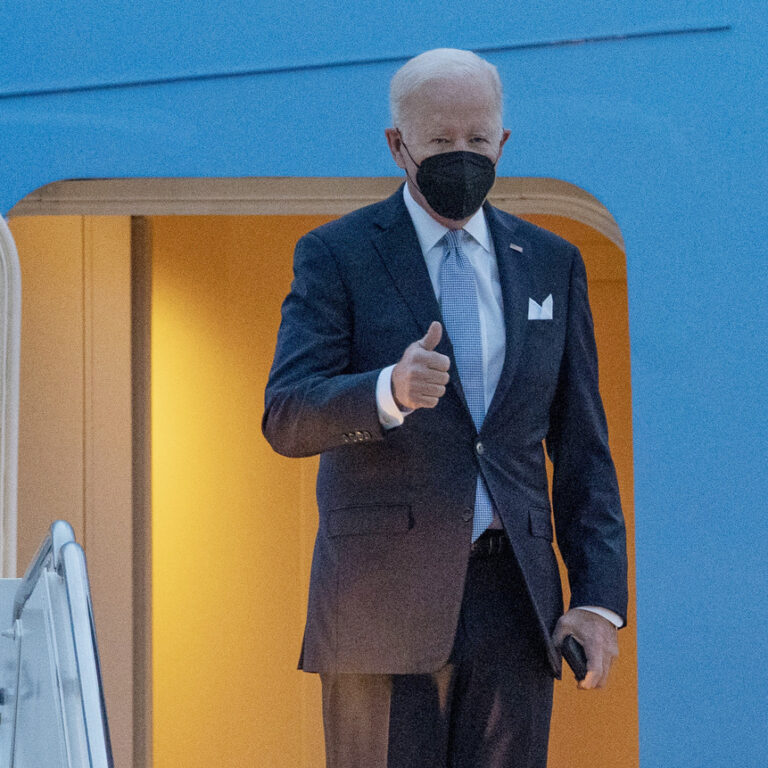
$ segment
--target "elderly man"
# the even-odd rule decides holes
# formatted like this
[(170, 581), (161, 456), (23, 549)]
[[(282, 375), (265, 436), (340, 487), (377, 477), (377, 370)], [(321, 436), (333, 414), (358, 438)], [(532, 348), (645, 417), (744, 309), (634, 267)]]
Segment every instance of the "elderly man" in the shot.
[[(321, 674), (328, 768), (531, 768), (545, 766), (554, 676), (561, 674), (560, 645), (568, 633), (584, 644), (589, 671), (580, 688), (603, 687), (617, 651), (616, 628), (624, 623), (627, 598), (625, 532), (598, 385), (596, 354), (583, 261), (572, 244), (484, 203), (509, 132), (502, 127), (500, 82), (495, 67), (470, 52), (439, 48), (408, 61), (390, 83), (393, 126), (385, 132), (392, 157), (405, 174), (405, 183), (392, 197), (309, 232), (296, 246), (292, 288), (284, 303), (276, 354), (266, 393), (263, 431), (275, 450), (287, 456), (321, 455), (317, 484), (319, 523), (313, 559), (307, 620), (300, 667)], [(558, 544), (567, 564), (572, 606), (564, 615), (545, 470), (544, 444), (554, 463), (553, 505)]]

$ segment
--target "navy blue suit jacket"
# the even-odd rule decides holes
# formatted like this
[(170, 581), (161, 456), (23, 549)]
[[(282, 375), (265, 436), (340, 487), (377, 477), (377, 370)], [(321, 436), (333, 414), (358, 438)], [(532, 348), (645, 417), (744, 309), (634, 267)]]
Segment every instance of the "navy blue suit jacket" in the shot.
[[(407, 346), (425, 334), (431, 322), (442, 319), (412, 222), (399, 189), (391, 198), (356, 211), (306, 234), (296, 245), (292, 288), (284, 303), (276, 353), (265, 394), (264, 434), (276, 451), (287, 456), (321, 455), (317, 484), (319, 523), (312, 565), (308, 612), (300, 666), (309, 671), (403, 674), (432, 672), (448, 661), (456, 629), (468, 559), (477, 472), (482, 472), (524, 576), (543, 646), (555, 675), (560, 673), (560, 659), (549, 638), (563, 609), (545, 467), (544, 442), (554, 464), (553, 510), (558, 544), (568, 569), (573, 605), (600, 605), (625, 617), (627, 597), (625, 531), (598, 384), (597, 360), (584, 265), (577, 248), (553, 234), (488, 205), (484, 206), (498, 261), (506, 329), (506, 358), (495, 394), (478, 435), (466, 405), (447, 333), (437, 349), (451, 358), (451, 382), (436, 408), (413, 411), (402, 426), (386, 432), (378, 421), (375, 390), (379, 370), (398, 361)], [(552, 294), (553, 320), (528, 320), (529, 297), (540, 303)]]

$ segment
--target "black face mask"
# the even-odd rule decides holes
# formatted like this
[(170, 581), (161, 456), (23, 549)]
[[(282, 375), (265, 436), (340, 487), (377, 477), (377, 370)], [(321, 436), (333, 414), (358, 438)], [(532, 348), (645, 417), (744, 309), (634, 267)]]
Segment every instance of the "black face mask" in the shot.
[[(438, 215), (451, 220), (463, 220), (475, 213), (482, 204), (495, 181), (495, 164), (487, 157), (479, 153), (466, 151), (453, 151), (426, 157), (417, 168), (416, 184), (430, 206)], [(415, 162), (406, 145), (402, 142), (411, 159)]]

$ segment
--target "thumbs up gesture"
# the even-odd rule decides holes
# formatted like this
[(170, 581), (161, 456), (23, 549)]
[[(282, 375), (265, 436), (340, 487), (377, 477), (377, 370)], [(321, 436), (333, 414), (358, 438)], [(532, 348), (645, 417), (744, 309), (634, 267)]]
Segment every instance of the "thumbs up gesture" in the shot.
[(434, 408), (442, 397), (449, 379), (450, 360), (447, 356), (434, 351), (441, 339), (443, 331), (442, 325), (438, 321), (433, 321), (424, 337), (414, 342), (407, 347), (401, 359), (394, 368), (392, 374), (392, 390), (395, 400), (399, 407), (414, 410), (418, 408)]

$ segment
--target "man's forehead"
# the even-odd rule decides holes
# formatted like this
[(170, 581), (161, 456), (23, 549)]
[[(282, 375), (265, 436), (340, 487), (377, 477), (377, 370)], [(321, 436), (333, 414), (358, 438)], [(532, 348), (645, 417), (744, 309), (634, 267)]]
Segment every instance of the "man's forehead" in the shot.
[(455, 122), (458, 116), (470, 114), (476, 116), (478, 123), (486, 122), (490, 119), (497, 120), (499, 111), (495, 91), (489, 78), (474, 76), (433, 79), (426, 81), (408, 95), (404, 100), (401, 113), (403, 122), (414, 127), (435, 124), (436, 122), (447, 123)]
[(474, 99), (480, 101), (495, 100), (495, 91), (490, 76), (473, 74), (462, 76), (458, 75), (432, 78), (424, 81), (406, 96), (404, 100), (407, 105), (412, 106), (427, 102), (460, 99)]
[(477, 133), (493, 130), (499, 127), (499, 121), (496, 110), (491, 108), (475, 111), (468, 115), (458, 114), (446, 106), (433, 109), (424, 109), (410, 117), (406, 117), (403, 122), (408, 129), (421, 133), (428, 132), (451, 132), (456, 131)]
[(500, 125), (500, 116), (498, 108), (492, 100), (476, 100), (459, 104), (454, 100), (424, 100), (414, 105), (413, 109), (402, 110), (402, 126), (411, 131), (421, 132), (439, 130), (455, 130), (479, 132), (498, 129)]

